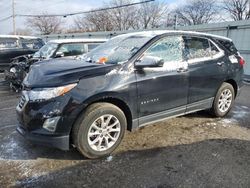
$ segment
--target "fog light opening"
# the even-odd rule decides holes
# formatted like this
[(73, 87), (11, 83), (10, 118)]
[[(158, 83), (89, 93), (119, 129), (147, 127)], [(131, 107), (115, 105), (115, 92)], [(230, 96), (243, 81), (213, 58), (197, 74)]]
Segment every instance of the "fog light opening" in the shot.
[(60, 117), (58, 116), (59, 117), (55, 117), (47, 119), (46, 120), (43, 125), (43, 128), (50, 132), (55, 132), (57, 124), (58, 120), (59, 122)]

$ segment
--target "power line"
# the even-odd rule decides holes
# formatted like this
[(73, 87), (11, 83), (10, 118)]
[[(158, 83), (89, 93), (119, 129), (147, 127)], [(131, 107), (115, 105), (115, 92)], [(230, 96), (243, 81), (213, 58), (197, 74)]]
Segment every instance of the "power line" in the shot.
[(14, 16), (25, 17), (64, 17), (77, 15), (81, 14), (85, 14), (89, 13), (98, 12), (102, 11), (115, 9), (127, 7), (133, 6), (141, 4), (143, 4), (155, 1), (156, 0), (147, 0), (143, 1), (127, 4), (116, 6), (104, 8), (91, 10), (87, 11), (82, 11), (73, 13), (61, 14), (48, 14), (44, 15), (40, 14), (39, 15), (29, 14), (17, 14)]
[(2, 19), (0, 19), (0, 22), (5, 21), (13, 17), (12, 15), (7, 17), (6, 17)]
[(64, 17), (77, 15), (81, 14), (85, 14), (94, 12), (98, 12), (108, 10), (116, 9), (121, 8), (143, 4), (155, 1), (156, 0), (147, 0), (143, 1), (127, 4), (116, 6), (105, 8), (97, 9), (86, 11), (82, 11), (73, 13), (63, 14), (52, 14), (40, 15), (24, 14), (14, 14), (9, 16), (2, 19), (0, 19), (0, 22), (5, 21), (14, 17)]

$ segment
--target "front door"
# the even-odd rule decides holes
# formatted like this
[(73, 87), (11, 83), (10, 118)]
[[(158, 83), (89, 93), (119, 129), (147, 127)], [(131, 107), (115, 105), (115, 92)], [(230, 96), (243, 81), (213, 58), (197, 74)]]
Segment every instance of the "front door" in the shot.
[(136, 72), (138, 96), (139, 117), (139, 124), (141, 125), (155, 120), (162, 119), (168, 116), (172, 116), (177, 114), (181, 114), (185, 112), (187, 102), (188, 84), (188, 68), (186, 62), (183, 61), (183, 40), (181, 36), (168, 36), (159, 40), (153, 44), (147, 49), (141, 57), (140, 60), (148, 56), (160, 58), (164, 60), (164, 64), (163, 67), (147, 68), (142, 69), (144, 70), (137, 70)]

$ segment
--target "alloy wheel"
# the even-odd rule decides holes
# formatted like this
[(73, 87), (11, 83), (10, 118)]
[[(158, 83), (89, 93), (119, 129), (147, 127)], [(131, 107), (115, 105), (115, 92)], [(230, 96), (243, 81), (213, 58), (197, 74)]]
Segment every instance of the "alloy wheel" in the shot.
[(218, 106), (219, 110), (223, 113), (229, 110), (230, 107), (232, 102), (232, 96), (233, 96), (231, 91), (228, 89), (226, 89), (222, 91), (220, 97), (219, 96)]
[(119, 137), (121, 130), (121, 125), (119, 121), (115, 116), (110, 114), (105, 114), (107, 115), (103, 115), (97, 118), (91, 125), (88, 132), (88, 143), (91, 148), (96, 151), (104, 151), (109, 149), (115, 144)]

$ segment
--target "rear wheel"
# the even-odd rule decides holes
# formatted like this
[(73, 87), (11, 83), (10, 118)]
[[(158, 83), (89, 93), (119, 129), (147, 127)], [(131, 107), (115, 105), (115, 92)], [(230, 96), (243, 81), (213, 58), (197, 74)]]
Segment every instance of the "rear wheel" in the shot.
[(109, 103), (96, 103), (87, 108), (87, 109), (77, 121), (73, 129), (73, 140), (75, 145), (80, 152), (85, 156), (89, 158), (97, 158), (105, 156), (110, 154), (120, 143), (124, 135), (125, 129), (127, 124), (125, 116), (121, 109), (114, 105)]
[(213, 105), (211, 110), (213, 114), (217, 117), (222, 117), (226, 115), (229, 112), (233, 105), (235, 97), (235, 94), (234, 89), (232, 85), (228, 83), (223, 83), (219, 90), (218, 91), (214, 100)]

